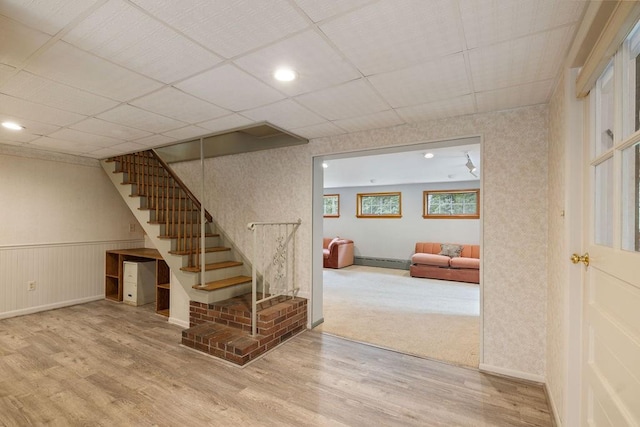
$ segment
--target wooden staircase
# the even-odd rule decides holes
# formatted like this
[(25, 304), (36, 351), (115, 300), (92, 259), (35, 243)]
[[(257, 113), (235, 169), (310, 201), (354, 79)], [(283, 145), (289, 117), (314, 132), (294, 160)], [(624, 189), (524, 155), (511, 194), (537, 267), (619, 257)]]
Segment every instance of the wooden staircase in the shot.
[[(250, 274), (244, 263), (233, 249), (224, 243), (224, 238), (216, 232), (212, 217), (207, 211), (204, 215), (205, 243), (202, 249), (202, 223), (201, 204), (195, 196), (165, 162), (151, 150), (111, 158), (103, 162), (103, 166), (110, 174), (114, 184), (118, 184), (120, 192), (136, 217), (188, 294), (188, 299), (208, 303), (246, 293), (250, 290), (251, 280)], [(203, 249), (204, 250), (205, 276), (201, 279)]]
[[(251, 336), (251, 273), (240, 255), (218, 230), (210, 214), (205, 211), (203, 216), (200, 203), (168, 165), (151, 150), (112, 158), (102, 162), (103, 167), (134, 215), (166, 262), (182, 289), (171, 289), (171, 305), (189, 307), (189, 313), (183, 313), (183, 319), (169, 318), (170, 322), (187, 328), (182, 335), (182, 344), (242, 366), (304, 329), (307, 321), (307, 300), (299, 297), (276, 297), (257, 305), (257, 335)], [(181, 296), (178, 290), (182, 290), (182, 300), (178, 303), (173, 299)], [(201, 237), (204, 228), (204, 246)]]

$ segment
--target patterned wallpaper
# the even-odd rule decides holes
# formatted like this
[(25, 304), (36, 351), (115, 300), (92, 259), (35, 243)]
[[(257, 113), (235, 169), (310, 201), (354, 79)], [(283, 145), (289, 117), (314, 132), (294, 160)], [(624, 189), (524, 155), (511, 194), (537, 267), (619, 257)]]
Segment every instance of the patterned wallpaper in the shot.
[[(303, 222), (298, 238), (297, 276), (301, 288), (310, 294), (311, 274), (312, 160), (315, 156), (479, 135), (483, 137), (483, 163), (484, 275), (484, 364), (541, 376), (545, 373), (545, 360), (547, 249), (547, 166), (548, 106), (534, 106), (506, 111), (444, 119), (316, 139), (305, 145), (216, 158), (206, 160), (206, 207), (243, 253), (250, 254), (251, 242), (245, 225), (251, 221), (290, 220), (301, 218)], [(199, 194), (199, 162), (188, 162), (175, 165), (175, 170)]]
[(547, 331), (546, 378), (549, 392), (559, 415), (562, 416), (564, 408), (564, 388), (565, 368), (564, 364), (565, 344), (564, 330), (566, 320), (564, 314), (564, 308), (567, 303), (564, 290), (567, 283), (567, 269), (569, 265), (566, 258), (565, 239), (565, 222), (561, 212), (565, 210), (565, 134), (566, 130), (565, 79), (562, 78), (553, 94), (549, 109), (549, 174), (548, 178), (549, 192), (548, 233), (549, 246), (547, 254), (548, 264)]

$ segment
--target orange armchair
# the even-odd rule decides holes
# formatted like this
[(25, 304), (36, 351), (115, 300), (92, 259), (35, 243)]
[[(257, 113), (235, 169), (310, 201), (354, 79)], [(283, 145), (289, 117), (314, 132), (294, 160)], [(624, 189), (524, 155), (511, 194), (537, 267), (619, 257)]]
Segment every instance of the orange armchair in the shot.
[(323, 238), (323, 267), (336, 269), (346, 267), (354, 264), (354, 241), (337, 237), (335, 238)]

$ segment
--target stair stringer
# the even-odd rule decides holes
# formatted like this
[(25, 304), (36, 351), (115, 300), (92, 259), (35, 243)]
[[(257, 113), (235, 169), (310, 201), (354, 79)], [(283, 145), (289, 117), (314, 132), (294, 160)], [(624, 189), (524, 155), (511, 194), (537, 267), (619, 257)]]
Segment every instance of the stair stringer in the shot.
[[(116, 162), (100, 161), (101, 165), (114, 186), (153, 244), (168, 265), (174, 277), (186, 294), (186, 298), (181, 298), (188, 305), (190, 300), (207, 304), (228, 299), (251, 291), (251, 283), (218, 290), (211, 292), (193, 289), (194, 285), (200, 283), (200, 273), (193, 273), (182, 271), (183, 263), (183, 256), (170, 254), (171, 246), (171, 241), (157, 238), (161, 232), (161, 226), (156, 224), (149, 224), (150, 216), (149, 211), (140, 210), (141, 202), (141, 197), (130, 197), (134, 184), (122, 184), (123, 173), (115, 173)], [(237, 259), (238, 255), (234, 245), (230, 245), (233, 259)], [(209, 277), (214, 273), (210, 271), (205, 273), (204, 282), (214, 280)], [(188, 324), (190, 319), (176, 319), (178, 324)], [(251, 276), (246, 264), (243, 264), (243, 274)], [(189, 312), (188, 308), (181, 308), (178, 312)], [(228, 241), (226, 234), (222, 240)]]

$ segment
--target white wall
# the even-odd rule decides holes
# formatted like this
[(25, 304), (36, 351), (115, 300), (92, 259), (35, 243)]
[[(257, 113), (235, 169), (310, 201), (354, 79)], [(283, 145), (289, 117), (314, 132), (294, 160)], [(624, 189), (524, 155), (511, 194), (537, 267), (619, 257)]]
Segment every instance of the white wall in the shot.
[[(8, 317), (104, 297), (104, 252), (109, 249), (143, 246), (144, 242), (141, 228), (115, 190), (96, 160), (0, 145), (0, 317)], [(37, 281), (35, 291), (27, 291), (27, 281)], [(129, 232), (129, 224), (135, 224), (137, 232)]]
[[(324, 237), (340, 236), (354, 241), (354, 252), (356, 256), (408, 260), (413, 256), (416, 241), (423, 241), (447, 243), (480, 244), (480, 225), (478, 219), (423, 219), (423, 190), (479, 189), (479, 180), (469, 182), (414, 184), (387, 186), (379, 186), (328, 188), (324, 190), (324, 194), (340, 194), (340, 218), (323, 218)], [(401, 192), (402, 210), (402, 218), (356, 218), (357, 193), (388, 192), (397, 192)]]
[[(548, 106), (535, 106), (511, 110), (443, 119), (316, 139), (305, 145), (206, 159), (206, 195), (205, 206), (244, 254), (250, 254), (252, 242), (246, 226), (249, 221), (295, 220), (300, 217), (303, 222), (299, 230), (296, 260), (296, 280), (305, 295), (310, 295), (312, 280), (312, 226), (313, 158), (327, 155), (473, 136), (482, 136), (483, 194), (481, 198), (483, 219), (483, 346), (481, 356), (483, 369), (540, 381), (544, 379), (546, 358), (547, 220), (547, 189)], [(185, 162), (173, 167), (198, 196), (200, 191), (198, 162)]]

